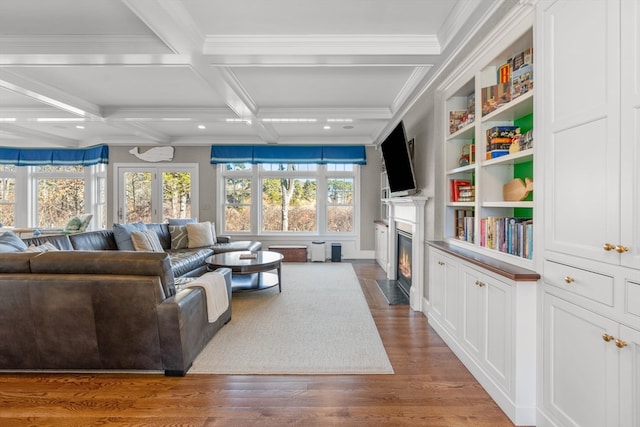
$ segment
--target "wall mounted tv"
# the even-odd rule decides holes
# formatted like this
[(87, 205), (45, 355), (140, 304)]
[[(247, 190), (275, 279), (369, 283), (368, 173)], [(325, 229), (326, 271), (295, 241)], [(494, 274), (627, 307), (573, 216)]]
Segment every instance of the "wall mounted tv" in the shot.
[(389, 187), (391, 197), (407, 196), (418, 193), (409, 146), (406, 136), (403, 122), (401, 121), (381, 144), (382, 155), (386, 168)]

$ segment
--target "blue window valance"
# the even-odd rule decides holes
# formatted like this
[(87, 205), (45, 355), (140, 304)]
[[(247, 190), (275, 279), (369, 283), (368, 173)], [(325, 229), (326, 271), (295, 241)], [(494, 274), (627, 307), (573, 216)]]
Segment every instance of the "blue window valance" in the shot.
[(324, 164), (349, 164), (366, 165), (366, 151), (365, 146), (316, 146), (254, 145), (218, 145), (211, 148), (211, 164), (230, 163), (250, 163), (254, 164), (269, 163), (301, 163)]
[(0, 164), (22, 166), (57, 165), (71, 165), (90, 166), (102, 163), (107, 164), (108, 162), (109, 151), (107, 145), (100, 145), (81, 149), (48, 149), (40, 148), (36, 149), (26, 148), (4, 148), (0, 147)]

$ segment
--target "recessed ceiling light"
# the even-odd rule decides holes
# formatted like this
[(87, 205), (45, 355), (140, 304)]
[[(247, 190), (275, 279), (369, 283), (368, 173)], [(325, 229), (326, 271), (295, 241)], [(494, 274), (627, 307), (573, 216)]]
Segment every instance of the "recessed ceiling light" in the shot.
[(202, 130), (207, 128), (206, 127), (206, 126), (201, 124), (197, 126), (199, 130), (200, 129)]
[(79, 125), (74, 126), (78, 129), (85, 129), (85, 126)]
[(327, 119), (327, 122), (345, 123), (349, 123), (353, 122), (353, 119), (347, 118), (331, 118)]
[(332, 129), (331, 128), (331, 126), (327, 125), (326, 124), (323, 128), (323, 129), (328, 130)]
[(0, 122), (14, 122), (18, 119), (14, 118), (4, 118), (0, 117)]

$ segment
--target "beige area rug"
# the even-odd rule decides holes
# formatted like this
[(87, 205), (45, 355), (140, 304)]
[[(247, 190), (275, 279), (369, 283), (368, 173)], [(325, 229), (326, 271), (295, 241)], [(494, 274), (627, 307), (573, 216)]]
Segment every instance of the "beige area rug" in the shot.
[(393, 370), (386, 353), (352, 266), (348, 263), (297, 264), (285, 263), (282, 268), (282, 293), (278, 293), (277, 287), (257, 292), (233, 294), (232, 303), (232, 320), (221, 329), (197, 358), (188, 373), (225, 374), (392, 374)]

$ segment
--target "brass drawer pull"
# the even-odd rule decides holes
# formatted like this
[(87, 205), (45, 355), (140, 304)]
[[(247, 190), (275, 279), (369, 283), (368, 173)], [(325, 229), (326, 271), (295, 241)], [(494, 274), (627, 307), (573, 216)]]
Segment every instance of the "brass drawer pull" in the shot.
[(608, 243), (606, 243), (603, 245), (603, 249), (606, 251), (610, 251), (616, 248), (616, 246), (612, 244)]
[(609, 342), (616, 339), (615, 338), (615, 337), (605, 333), (605, 334), (602, 335), (602, 337), (605, 342)]
[(568, 284), (570, 284), (576, 281), (575, 280), (574, 278), (569, 276), (565, 276), (564, 281)]
[(615, 342), (617, 347), (621, 349), (627, 346), (628, 344), (627, 342), (619, 339), (616, 339)]
[(618, 253), (623, 253), (628, 251), (629, 249), (629, 248), (622, 245), (617, 245), (615, 248)]

